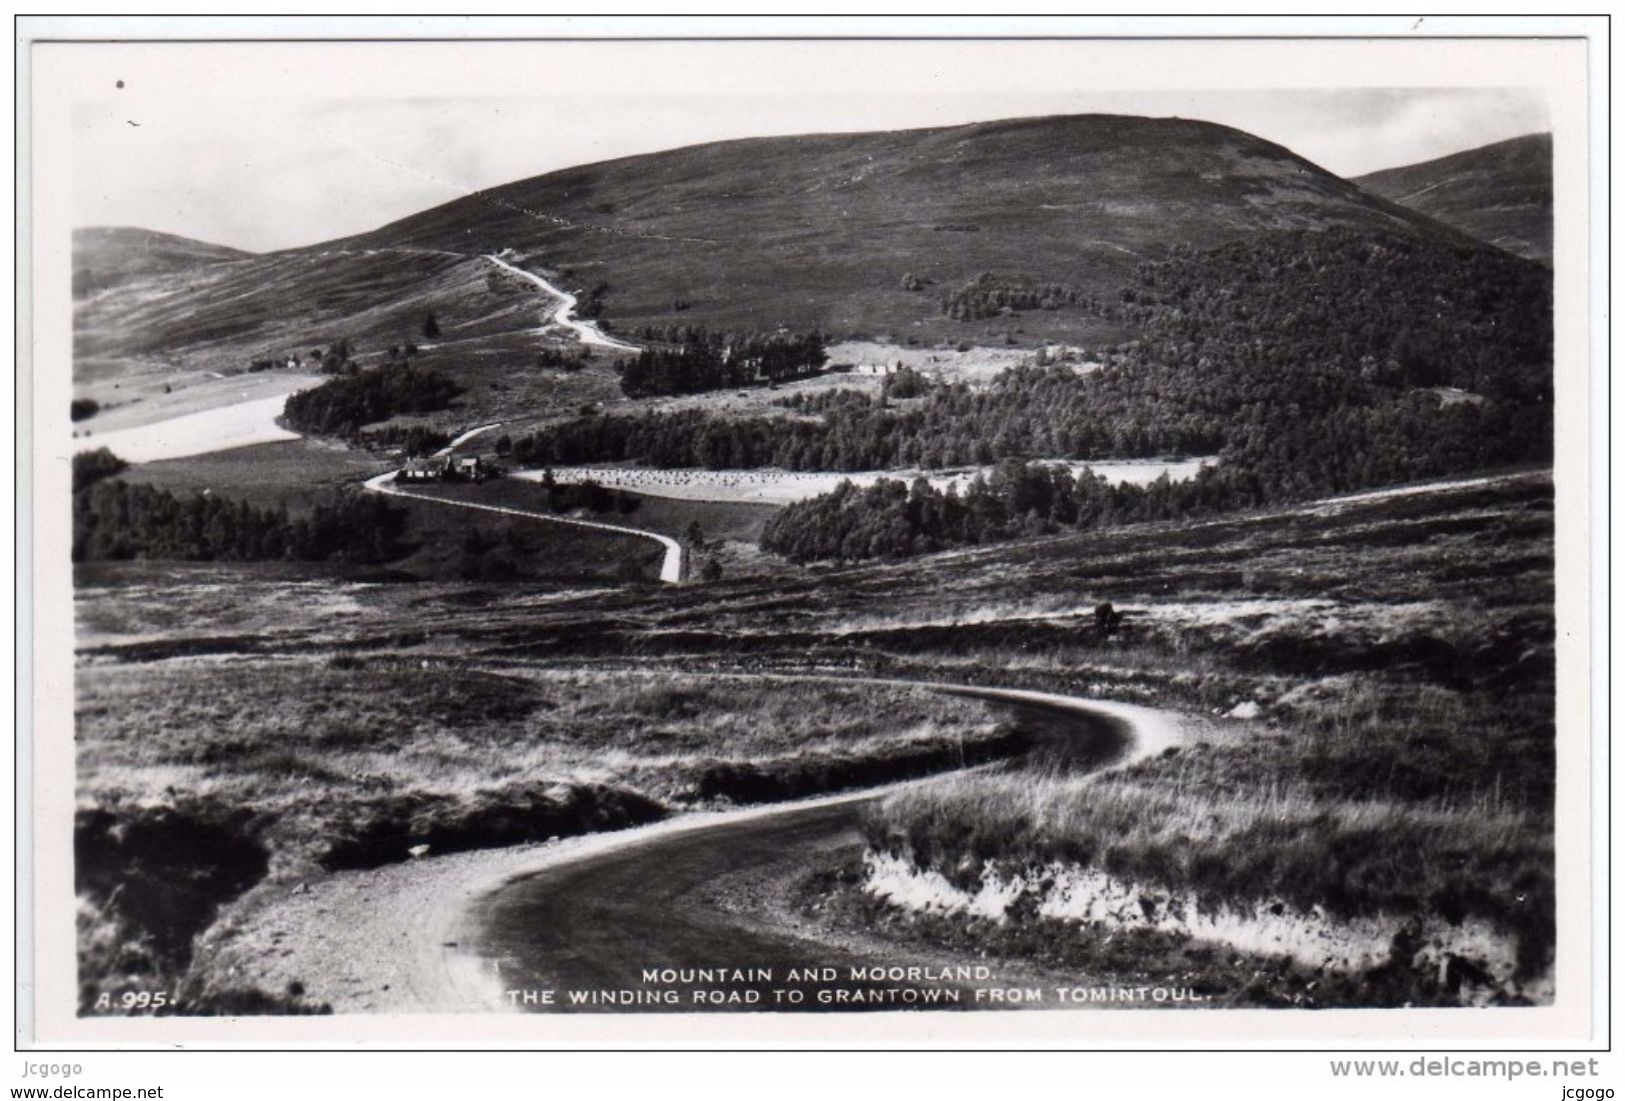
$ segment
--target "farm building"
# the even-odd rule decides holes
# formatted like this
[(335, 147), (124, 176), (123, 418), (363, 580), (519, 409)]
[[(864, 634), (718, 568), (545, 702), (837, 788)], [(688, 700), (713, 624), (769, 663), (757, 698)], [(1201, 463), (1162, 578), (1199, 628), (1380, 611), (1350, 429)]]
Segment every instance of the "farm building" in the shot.
[(498, 475), (497, 469), (477, 456), (438, 456), (413, 460), (400, 470), (397, 476), (398, 481), (412, 482), (483, 481)]
[(495, 474), (495, 469), (484, 463), (480, 456), (455, 456), (450, 458), (450, 464), (447, 471), (447, 476), (456, 480), (480, 481)]

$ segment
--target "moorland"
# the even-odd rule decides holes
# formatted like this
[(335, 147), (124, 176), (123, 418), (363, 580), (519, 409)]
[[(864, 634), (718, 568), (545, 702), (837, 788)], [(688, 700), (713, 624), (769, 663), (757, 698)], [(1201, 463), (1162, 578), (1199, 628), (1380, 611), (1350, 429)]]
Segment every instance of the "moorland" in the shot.
[[(261, 257), (131, 230), (82, 231), (75, 239), (75, 707), (82, 995), (166, 982), (193, 1012), (301, 1012), (358, 1005), (323, 976), (240, 966), (257, 916), (390, 865), (642, 825), (703, 811), (870, 789), (847, 835), (751, 890), (806, 935), (1023, 961), (1108, 981), (1185, 981), (1244, 1005), (1524, 1004), (1552, 997), (1555, 732), (1551, 270), (1497, 246), (1537, 238), (1519, 202), (1517, 225), (1491, 226), (1408, 203), (1438, 166), (1370, 184), (1342, 180), (1251, 134), (1188, 120), (1077, 116), (897, 133), (756, 139), (586, 166), (480, 193), (358, 237)], [(1128, 702), (1183, 718), (1181, 743), (1094, 773), (1034, 755), (1031, 715), (956, 690), (967, 685)], [(277, 428), (298, 438), (132, 463), (97, 448), (99, 434), (172, 426), (174, 413), (232, 409), (251, 381), (256, 399), (285, 393)], [(1533, 186), (1525, 142), (1470, 157), (1471, 196), (1525, 194)], [(479, 458), (483, 473), (368, 491), (398, 468)], [(680, 543), (684, 567), (670, 585), (651, 534)]]

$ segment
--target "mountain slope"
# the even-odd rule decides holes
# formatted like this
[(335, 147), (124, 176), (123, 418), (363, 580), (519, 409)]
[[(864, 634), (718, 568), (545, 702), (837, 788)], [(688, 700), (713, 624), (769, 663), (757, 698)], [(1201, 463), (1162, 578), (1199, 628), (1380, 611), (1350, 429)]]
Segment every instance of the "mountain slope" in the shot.
[[(1128, 302), (1141, 261), (1251, 238), (1261, 232), (1342, 228), (1478, 247), (1467, 236), (1343, 181), (1279, 146), (1230, 128), (1190, 120), (1070, 115), (914, 131), (751, 139), (705, 145), (574, 168), (480, 192), (348, 240), (246, 258), (185, 242), (161, 250), (162, 235), (84, 236), (104, 254), (143, 259), (147, 272), (75, 304), (75, 377), (79, 395), (106, 403), (163, 391), (179, 373), (234, 376), (256, 362), (312, 361), (311, 352), (347, 340), (362, 363), (383, 362), (387, 348), (422, 339), (430, 313), (440, 332), (420, 362), (449, 372), (493, 410), (517, 411), (521, 401), (511, 386), (535, 376), (536, 331), (555, 301), (482, 258), (496, 252), (603, 306), (604, 318), (624, 335), (677, 324), (762, 332), (778, 325), (908, 341), (1035, 344), (1046, 339), (1111, 345), (1135, 334)], [(577, 377), (592, 383), (591, 394), (575, 383), (524, 397), (526, 411), (576, 407), (615, 385), (608, 362)]]
[[(710, 144), (578, 167), (480, 192), (392, 224), (348, 242), (347, 247), (416, 247), (470, 252), (512, 247), (579, 283), (607, 282), (606, 313), (623, 333), (644, 324), (701, 323), (730, 326), (819, 325), (828, 330), (949, 336), (968, 329), (943, 317), (937, 296), (985, 272), (1066, 286), (1105, 299), (1116, 295), (1139, 260), (1164, 256), (1176, 245), (1204, 248), (1260, 230), (1350, 226), (1434, 237), (1455, 235), (1435, 222), (1364, 192), (1277, 145), (1226, 127), (1188, 120), (1068, 115), (912, 131), (751, 139)], [(1102, 327), (1100, 319), (1058, 311), (1025, 320), (1026, 334), (1081, 335)], [(904, 290), (904, 275), (915, 275), (923, 289)], [(981, 328), (1001, 331), (1012, 326), (994, 321)]]
[(171, 273), (194, 267), (250, 258), (252, 253), (169, 234), (134, 227), (116, 226), (79, 228), (73, 231), (72, 250), (75, 298), (82, 297), (134, 279)]
[(1552, 248), (1552, 135), (1531, 134), (1416, 164), (1357, 177), (1353, 182), (1372, 192), (1520, 256), (1550, 265)]

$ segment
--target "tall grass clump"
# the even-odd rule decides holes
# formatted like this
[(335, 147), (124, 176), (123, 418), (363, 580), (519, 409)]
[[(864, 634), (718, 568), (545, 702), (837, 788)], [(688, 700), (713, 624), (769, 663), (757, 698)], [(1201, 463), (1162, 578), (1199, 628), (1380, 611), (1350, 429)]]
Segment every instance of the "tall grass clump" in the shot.
[(1517, 939), (1520, 966), (1531, 975), (1549, 964), (1555, 935), (1550, 717), (1537, 704), (1492, 694), (1455, 692), (1428, 685), (1394, 686), (1340, 678), (1333, 692), (1305, 691), (1289, 702), (1300, 722), (1290, 727), (1267, 727), (1097, 776), (1026, 772), (956, 777), (893, 795), (870, 811), (863, 827), (871, 849), (903, 857), (968, 889), (977, 888), (987, 866), (1016, 872), (1060, 864), (1096, 869), (1121, 881), (1189, 893), (1213, 907), (1274, 903), (1346, 917), (1432, 915), (1452, 924), (1475, 917)]

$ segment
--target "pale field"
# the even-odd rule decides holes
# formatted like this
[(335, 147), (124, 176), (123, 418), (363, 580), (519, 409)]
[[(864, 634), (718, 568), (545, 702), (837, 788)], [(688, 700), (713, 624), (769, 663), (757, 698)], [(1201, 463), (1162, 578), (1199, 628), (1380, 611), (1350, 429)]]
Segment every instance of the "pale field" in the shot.
[[(196, 413), (218, 410), (274, 397), (283, 398), (299, 390), (311, 388), (325, 381), (324, 375), (275, 369), (261, 372), (224, 375), (216, 372), (192, 371), (146, 380), (128, 380), (117, 394), (110, 393), (107, 386), (76, 388), (75, 397), (92, 396), (102, 404), (102, 410), (90, 419), (74, 424), (75, 437), (100, 435), (152, 425)], [(164, 393), (163, 385), (169, 385), (172, 391)]]
[[(989, 474), (993, 467), (972, 467), (945, 471), (897, 470), (854, 472), (797, 472), (774, 469), (722, 470), (616, 467), (563, 466), (551, 468), (555, 479), (562, 483), (592, 480), (604, 486), (675, 499), (735, 502), (783, 505), (831, 492), (844, 480), (863, 488), (883, 479), (910, 481), (923, 476), (937, 489), (955, 486), (963, 493), (977, 473)], [(1207, 457), (1172, 460), (1134, 460), (1095, 462), (1066, 461), (1047, 464), (1065, 466), (1075, 475), (1087, 468), (1114, 484), (1148, 485), (1166, 472), (1175, 481), (1192, 479), (1203, 464), (1217, 461)], [(516, 471), (513, 477), (537, 482), (544, 477), (543, 470)]]
[[(268, 384), (244, 388), (217, 388), (206, 394), (188, 391), (189, 399), (169, 406), (172, 415), (100, 431), (100, 416), (75, 432), (74, 447), (76, 453), (106, 447), (128, 462), (142, 463), (200, 455), (252, 445), (295, 439), (300, 435), (276, 424), (289, 394), (321, 382), (318, 377), (278, 375)], [(257, 394), (244, 400), (207, 404), (213, 400)], [(164, 412), (155, 405), (142, 410)], [(173, 410), (192, 406), (186, 413)]]
[[(908, 346), (876, 341), (847, 341), (828, 347), (831, 364), (852, 364), (858, 374), (869, 376), (882, 374), (901, 365), (920, 371), (939, 381), (984, 384), (1003, 371), (1034, 359), (1033, 350), (1020, 348), (972, 346), (962, 352), (953, 347)], [(1070, 352), (1076, 361), (1082, 356), (1079, 349), (1053, 346), (1050, 350), (1052, 357)], [(1097, 364), (1074, 362), (1073, 367), (1086, 372)]]

